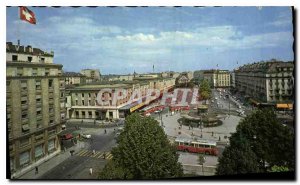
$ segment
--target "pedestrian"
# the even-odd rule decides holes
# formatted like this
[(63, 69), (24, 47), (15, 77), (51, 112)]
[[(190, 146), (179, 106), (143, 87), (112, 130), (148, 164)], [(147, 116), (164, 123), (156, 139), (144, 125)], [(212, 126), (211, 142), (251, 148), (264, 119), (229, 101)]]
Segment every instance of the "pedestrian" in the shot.
[(95, 150), (93, 150), (93, 155), (95, 155)]
[(219, 135), (219, 137), (219, 142), (221, 139)]
[(93, 172), (93, 169), (91, 168), (89, 170), (91, 176)]
[(81, 122), (82, 124), (83, 122), (83, 118)]
[(106, 128), (104, 131), (105, 135), (107, 132)]
[(189, 125), (189, 131), (191, 127)]
[(38, 174), (38, 167), (36, 165), (35, 170), (35, 174)]
[(214, 134), (214, 133), (213, 131), (211, 136), (215, 135)]
[(106, 157), (106, 153), (104, 151), (103, 153), (103, 159), (107, 158)]

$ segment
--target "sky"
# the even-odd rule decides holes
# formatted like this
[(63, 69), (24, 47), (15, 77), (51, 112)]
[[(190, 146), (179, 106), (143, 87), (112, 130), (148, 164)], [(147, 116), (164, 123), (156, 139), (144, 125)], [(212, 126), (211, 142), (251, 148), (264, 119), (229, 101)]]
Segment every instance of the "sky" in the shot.
[(293, 45), (294, 40), (293, 35), (292, 10), (288, 7), (137, 7), (133, 8), (127, 7), (62, 7), (58, 8), (50, 7), (27, 7), (35, 13), (37, 24), (33, 25), (19, 19), (17, 7), (6, 7), (6, 41), (16, 43), (19, 38), (22, 45), (29, 45), (49, 52), (54, 50), (54, 63), (63, 64), (63, 70), (78, 72), (82, 69), (89, 68), (100, 69), (101, 74), (127, 74), (135, 72), (140, 73), (153, 72), (154, 64), (154, 72), (171, 71), (192, 71), (204, 69), (226, 69), (231, 70), (244, 64), (273, 59), (288, 61), (294, 60)]

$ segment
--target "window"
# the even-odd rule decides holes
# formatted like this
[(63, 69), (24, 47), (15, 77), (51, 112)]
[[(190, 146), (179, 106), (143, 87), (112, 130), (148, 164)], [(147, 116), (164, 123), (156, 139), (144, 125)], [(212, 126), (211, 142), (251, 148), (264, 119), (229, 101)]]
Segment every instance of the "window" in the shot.
[(92, 118), (92, 112), (90, 111), (87, 113), (89, 114), (89, 118)]
[(38, 121), (36, 125), (37, 130), (38, 129), (42, 128), (42, 122), (40, 122)]
[(37, 98), (36, 101), (36, 103), (41, 103), (41, 98)]
[(40, 61), (42, 62), (40, 63), (45, 63), (45, 58), (42, 57)]
[(43, 148), (43, 144), (36, 146), (35, 149), (35, 156), (36, 160), (41, 159), (39, 158), (43, 157), (44, 153)]
[(30, 130), (29, 125), (28, 123), (24, 123), (26, 124), (22, 124), (22, 133), (24, 134), (29, 133)]
[(55, 139), (51, 139), (53, 140), (49, 140), (48, 143), (48, 152), (54, 151), (55, 149)]
[(82, 93), (82, 97), (84, 97), (84, 93)]
[(78, 105), (78, 100), (75, 100), (75, 105)]
[(52, 125), (54, 124), (54, 118), (52, 117), (48, 119), (51, 119), (49, 120), (49, 124)]
[(27, 104), (27, 100), (23, 100), (22, 102), (21, 100), (21, 105), (26, 105)]
[(23, 113), (22, 114), (22, 119), (28, 118), (27, 117), (27, 112)]
[(31, 62), (32, 61), (32, 57), (28, 57), (28, 62)]
[(12, 55), (12, 61), (18, 61), (18, 56), (16, 55)]
[(47, 68), (45, 70), (45, 74), (47, 77), (50, 73), (50, 70), (51, 69)]
[(48, 136), (51, 136), (56, 134), (56, 128), (54, 128), (48, 131)]
[(21, 88), (23, 91), (27, 91), (27, 81), (21, 81)]
[(23, 74), (23, 68), (17, 68), (17, 76), (22, 76)]
[(32, 76), (37, 76), (37, 68), (33, 68), (32, 71)]
[(85, 113), (86, 112), (82, 111), (82, 118), (85, 118)]
[(41, 80), (36, 80), (36, 90), (40, 90), (41, 88)]
[(60, 94), (61, 99), (62, 98), (64, 97), (64, 93), (62, 91)]
[(82, 100), (82, 105), (84, 105), (84, 100)]
[(29, 155), (30, 157), (29, 151), (26, 151), (20, 154), (20, 166), (23, 167), (28, 164), (29, 164), (30, 160), (30, 159)]
[(49, 79), (48, 83), (48, 87), (51, 88), (53, 88), (53, 80), (51, 79)]
[(20, 147), (22, 147), (26, 146), (30, 144), (30, 139), (29, 138), (25, 138), (25, 139), (20, 140)]

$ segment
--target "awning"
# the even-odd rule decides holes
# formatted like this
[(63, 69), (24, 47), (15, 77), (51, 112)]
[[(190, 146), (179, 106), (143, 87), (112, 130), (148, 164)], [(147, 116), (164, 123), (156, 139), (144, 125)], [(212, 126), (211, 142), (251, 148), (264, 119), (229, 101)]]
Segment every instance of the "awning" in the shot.
[(130, 107), (130, 112), (133, 112), (138, 109), (145, 105), (145, 103), (143, 102), (139, 104), (131, 108)]
[(276, 107), (278, 108), (289, 109), (293, 109), (293, 104), (277, 104)]

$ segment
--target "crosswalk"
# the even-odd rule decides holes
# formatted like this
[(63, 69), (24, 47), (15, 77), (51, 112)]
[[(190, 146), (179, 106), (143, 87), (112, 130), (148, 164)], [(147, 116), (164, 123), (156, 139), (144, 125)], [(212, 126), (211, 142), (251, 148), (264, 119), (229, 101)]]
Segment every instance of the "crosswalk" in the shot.
[(105, 155), (105, 159), (108, 159), (109, 160), (113, 158), (112, 154), (110, 152), (96, 151), (95, 151), (94, 155), (92, 150), (91, 150), (82, 150), (77, 153), (75, 155), (83, 157), (89, 157), (101, 159), (104, 159), (104, 153)]

